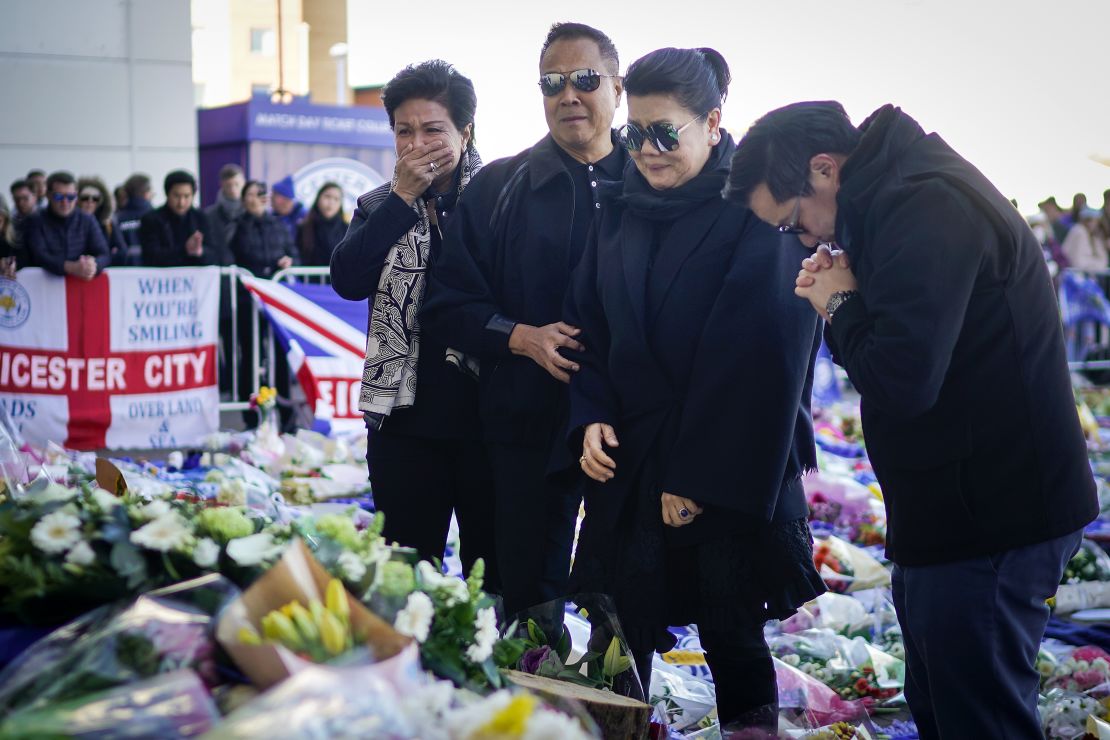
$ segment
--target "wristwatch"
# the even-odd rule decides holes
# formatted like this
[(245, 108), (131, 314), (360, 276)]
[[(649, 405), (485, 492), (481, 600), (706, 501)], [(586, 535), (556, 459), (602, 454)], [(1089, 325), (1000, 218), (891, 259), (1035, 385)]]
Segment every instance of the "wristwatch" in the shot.
[(833, 293), (829, 298), (826, 304), (826, 312), (830, 322), (838, 308), (848, 300), (855, 296), (859, 295), (859, 291), (855, 290), (839, 291)]

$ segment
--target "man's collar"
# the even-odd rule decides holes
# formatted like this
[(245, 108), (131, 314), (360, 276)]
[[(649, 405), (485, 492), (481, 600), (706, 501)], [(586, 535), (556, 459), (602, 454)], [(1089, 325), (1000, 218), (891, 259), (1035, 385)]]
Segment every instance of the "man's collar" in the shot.
[[(534, 146), (529, 154), (530, 174), (530, 185), (533, 190), (537, 190), (553, 178), (566, 170), (566, 166), (560, 154), (559, 146), (549, 133)], [(620, 146), (615, 131), (611, 130), (611, 138), (613, 145), (613, 150), (597, 163), (607, 175), (619, 180), (626, 161), (626, 156)]]

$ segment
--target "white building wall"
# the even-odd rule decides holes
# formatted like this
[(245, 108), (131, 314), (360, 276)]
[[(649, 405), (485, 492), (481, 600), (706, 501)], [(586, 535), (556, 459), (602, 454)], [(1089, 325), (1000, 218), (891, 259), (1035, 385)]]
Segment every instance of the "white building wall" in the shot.
[(99, 175), (112, 189), (135, 171), (151, 175), (158, 203), (162, 198), (160, 182), (168, 171), (180, 168), (197, 172), (197, 129), (192, 76), (190, 0), (82, 0), (78, 2), (43, 2), (39, 0), (0, 0), (0, 190), (9, 201), (8, 185), (34, 167), (48, 172), (63, 168), (77, 175)]

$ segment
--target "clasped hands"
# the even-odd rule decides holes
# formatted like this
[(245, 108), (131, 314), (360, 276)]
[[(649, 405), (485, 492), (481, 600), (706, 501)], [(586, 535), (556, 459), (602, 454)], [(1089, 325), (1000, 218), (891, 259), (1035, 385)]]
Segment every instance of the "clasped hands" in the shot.
[[(620, 446), (613, 426), (603, 423), (591, 423), (585, 427), (583, 446), (583, 454), (579, 461), (582, 469), (590, 478), (601, 483), (611, 480), (615, 476), (616, 463), (605, 450), (605, 446), (613, 448)], [(694, 500), (664, 492), (661, 495), (661, 510), (664, 523), (673, 527), (680, 527), (691, 523), (703, 510)]]
[(838, 292), (856, 290), (857, 283), (851, 269), (847, 255), (841, 250), (832, 250), (827, 244), (821, 244), (812, 256), (805, 259), (796, 279), (795, 295), (808, 300), (814, 308), (826, 321), (830, 320), (825, 309), (831, 295)]

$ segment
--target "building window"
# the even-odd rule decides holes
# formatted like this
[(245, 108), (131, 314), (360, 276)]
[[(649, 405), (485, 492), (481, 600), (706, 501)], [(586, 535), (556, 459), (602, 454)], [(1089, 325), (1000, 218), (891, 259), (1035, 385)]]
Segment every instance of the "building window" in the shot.
[(267, 56), (273, 56), (275, 53), (275, 34), (273, 29), (267, 28), (252, 28), (250, 31), (250, 50), (252, 54), (257, 54)]

